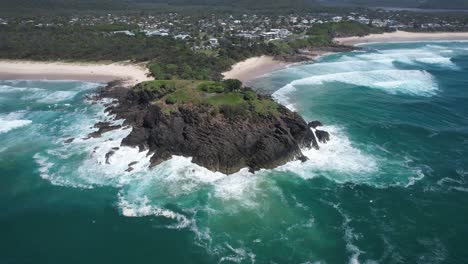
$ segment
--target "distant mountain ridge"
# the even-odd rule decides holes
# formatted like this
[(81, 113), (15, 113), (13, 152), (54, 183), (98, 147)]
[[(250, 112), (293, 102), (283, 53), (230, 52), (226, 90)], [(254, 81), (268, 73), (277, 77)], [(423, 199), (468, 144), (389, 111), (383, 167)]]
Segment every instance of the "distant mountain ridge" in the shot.
[(350, 6), (379, 7), (394, 7), (409, 8), (446, 9), (468, 9), (468, 0), (449, 0), (451, 1), (443, 0), (317, 0), (317, 3), (334, 6), (338, 5), (339, 6), (347, 5)]

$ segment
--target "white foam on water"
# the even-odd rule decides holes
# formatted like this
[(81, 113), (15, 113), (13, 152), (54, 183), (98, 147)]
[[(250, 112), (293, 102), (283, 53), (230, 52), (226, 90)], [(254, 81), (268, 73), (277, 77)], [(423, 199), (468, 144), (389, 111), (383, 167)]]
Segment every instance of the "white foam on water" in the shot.
[(275, 100), (285, 106), (289, 109), (293, 111), (295, 111), (296, 110), (294, 104), (295, 103), (292, 103), (290, 98), (290, 94), (297, 90), (296, 89), (292, 83), (291, 83), (289, 84), (288, 84), (282, 88), (273, 93), (272, 96)]
[(437, 65), (442, 66), (446, 66), (451, 68), (455, 70), (459, 69), (451, 60), (451, 58), (441, 57), (437, 58), (418, 58), (413, 61), (415, 61), (421, 63)]
[[(294, 72), (295, 74), (302, 73), (300, 76), (309, 75), (320, 75), (340, 72), (367, 71), (370, 69), (375, 70), (386, 70), (395, 69), (393, 63), (396, 60), (389, 58), (385, 58), (369, 60), (363, 60), (356, 57), (342, 56), (339, 61), (323, 62), (305, 65), (297, 68)], [(296, 68), (291, 68), (292, 70)]]
[(379, 89), (392, 94), (402, 93), (406, 94), (422, 96), (430, 96), (436, 93), (438, 86), (432, 75), (426, 71), (420, 70), (377, 70), (373, 71), (360, 71), (339, 73), (319, 75), (296, 80), (285, 86), (273, 94), (274, 98), (280, 101), (288, 101), (284, 99), (287, 94), (292, 92), (300, 86), (316, 86), (334, 82), (346, 83), (358, 86), (363, 86), (371, 88)]
[(417, 175), (409, 177), (408, 182), (405, 186), (405, 188), (407, 188), (414, 185), (417, 182), (421, 180), (425, 177), (424, 173), (420, 170), (419, 169), (415, 171), (415, 174)]
[(447, 177), (442, 178), (437, 181), (437, 184), (442, 187), (444, 187), (450, 190), (454, 190), (462, 192), (468, 192), (467, 181), (466, 177), (468, 174), (468, 172), (463, 169), (457, 169), (456, 171), (457, 175), (455, 178)]
[(18, 129), (18, 128), (26, 126), (32, 123), (32, 121), (30, 120), (7, 120), (0, 118), (0, 134), (8, 132), (14, 129)]
[(56, 103), (67, 100), (73, 99), (78, 93), (77, 91), (57, 91), (52, 93), (51, 93), (42, 98), (38, 100), (38, 102), (43, 103)]
[(346, 243), (346, 249), (351, 255), (349, 258), (348, 263), (351, 264), (359, 264), (359, 256), (364, 253), (361, 249), (360, 251), (359, 247), (354, 243), (359, 239), (360, 235), (355, 233), (353, 228), (350, 225), (351, 220), (350, 216), (345, 213), (341, 207), (337, 204), (331, 204), (338, 212), (343, 218), (342, 228), (344, 232), (344, 233), (343, 237)]
[(412, 64), (421, 63), (435, 65), (441, 67), (447, 67), (451, 69), (460, 69), (452, 62), (450, 57), (446, 57), (454, 50), (427, 48), (422, 48), (420, 49), (400, 49), (380, 50), (377, 52), (360, 54), (352, 57), (343, 57), (344, 60), (361, 60), (365, 63), (369, 63), (369, 69), (371, 69), (372, 63), (377, 62), (381, 62), (391, 66), (395, 62), (401, 62), (407, 64)]
[(122, 215), (128, 217), (134, 217), (157, 216), (163, 217), (174, 220), (178, 223), (174, 225), (165, 226), (169, 228), (180, 229), (185, 228), (191, 225), (191, 220), (185, 216), (167, 209), (156, 207), (158, 206), (151, 205), (149, 200), (146, 196), (140, 197), (135, 201), (131, 202), (127, 201), (125, 197), (122, 193), (118, 193), (119, 199), (118, 205), (121, 209)]
[(323, 61), (308, 65), (298, 67), (294, 67), (285, 70), (297, 75), (298, 79), (286, 85), (275, 92), (272, 96), (279, 102), (283, 104), (293, 111), (296, 107), (291, 100), (292, 95), (298, 89), (306, 89), (312, 86), (320, 86), (329, 83), (337, 82), (378, 89), (391, 94), (395, 94), (399, 93), (417, 96), (433, 96), (438, 90), (438, 85), (435, 79), (429, 72), (422, 70), (416, 70), (400, 69), (394, 64), (397, 62), (413, 65), (422, 64), (420, 63), (444, 67), (448, 67), (455, 71), (459, 67), (444, 53), (448, 50), (430, 46), (418, 49), (402, 49), (380, 50), (377, 52), (353, 52), (339, 57), (332, 61)]
[(229, 243), (225, 243), (227, 249), (231, 250), (231, 255), (221, 257), (221, 258), (218, 263), (228, 263), (232, 262), (237, 263), (241, 263), (245, 260), (249, 260), (251, 264), (252, 263), (255, 263), (255, 258), (256, 258), (255, 254), (251, 253), (247, 249), (243, 248), (236, 248), (232, 247)]
[(208, 190), (212, 190), (212, 195), (216, 198), (225, 201), (235, 201), (235, 204), (244, 207), (253, 207), (257, 206), (254, 196), (258, 183), (261, 182), (261, 176), (249, 173), (247, 169), (243, 169), (235, 174), (228, 175), (218, 172), (213, 172), (192, 162), (192, 158), (177, 156), (173, 156), (172, 158), (151, 169), (146, 170), (145, 175), (137, 182), (132, 182), (133, 188), (128, 191), (134, 191), (133, 196), (138, 196), (158, 190), (160, 194), (169, 199), (176, 199), (204, 189)]
[(330, 178), (337, 182), (371, 182), (375, 180), (373, 173), (377, 172), (379, 168), (378, 163), (376, 158), (368, 154), (364, 153), (353, 145), (342, 129), (336, 126), (324, 126), (319, 128), (330, 133), (330, 141), (325, 144), (319, 143), (320, 150), (312, 149), (303, 149), (303, 154), (309, 158), (307, 162), (296, 161), (290, 162), (276, 169), (283, 171), (288, 171), (293, 172), (306, 179), (316, 177), (322, 172), (339, 172), (342, 178)]
[(73, 180), (71, 180), (66, 177), (62, 177), (61, 175), (63, 171), (55, 172), (51, 171), (56, 167), (56, 164), (47, 157), (37, 152), (33, 157), (37, 165), (39, 166), (38, 170), (41, 178), (48, 181), (54, 185), (61, 186), (71, 187), (84, 189), (88, 189), (92, 188), (92, 186), (84, 184), (79, 183)]
[[(56, 103), (72, 99), (80, 92), (96, 88), (103, 85), (101, 83), (87, 82), (80, 82), (75, 85), (72, 89), (62, 90), (57, 90), (53, 88), (44, 88), (32, 87), (35, 86), (39, 86), (36, 81), (6, 81), (7, 85), (0, 85), (0, 93), (20, 93), (24, 96), (21, 97), (22, 100), (36, 100), (40, 103)], [(40, 82), (55, 83), (69, 83), (72, 81), (42, 81)], [(24, 87), (25, 82), (28, 87)]]
[(27, 87), (17, 87), (6, 85), (0, 85), (0, 93), (6, 93), (25, 92), (38, 92), (43, 91), (45, 90), (41, 88)]

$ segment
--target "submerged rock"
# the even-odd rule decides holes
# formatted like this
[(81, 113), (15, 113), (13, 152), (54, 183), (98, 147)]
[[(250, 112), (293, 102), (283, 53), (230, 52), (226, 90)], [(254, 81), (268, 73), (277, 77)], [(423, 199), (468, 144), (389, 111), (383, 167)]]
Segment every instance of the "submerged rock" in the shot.
[[(154, 93), (147, 91), (143, 92), (116, 87), (109, 87), (101, 91), (100, 96), (119, 99), (119, 104), (110, 106), (107, 111), (116, 115), (118, 119), (125, 119), (124, 124), (134, 127), (132, 132), (122, 141), (122, 145), (138, 147), (142, 150), (148, 150), (152, 153), (151, 162), (152, 166), (169, 159), (174, 155), (192, 157), (193, 162), (214, 171), (219, 171), (226, 174), (232, 174), (246, 167), (251, 171), (256, 171), (263, 168), (274, 168), (292, 160), (307, 160), (300, 148), (319, 148), (315, 135), (301, 116), (274, 102), (268, 97), (257, 95), (255, 103), (260, 102), (275, 110), (266, 113), (258, 110), (255, 104), (248, 102), (237, 108), (228, 106), (210, 104), (205, 101), (174, 104), (172, 99), (169, 107), (165, 104), (174, 89), (159, 90)], [(133, 169), (129, 163), (129, 170)], [(250, 98), (254, 95), (249, 94)]]

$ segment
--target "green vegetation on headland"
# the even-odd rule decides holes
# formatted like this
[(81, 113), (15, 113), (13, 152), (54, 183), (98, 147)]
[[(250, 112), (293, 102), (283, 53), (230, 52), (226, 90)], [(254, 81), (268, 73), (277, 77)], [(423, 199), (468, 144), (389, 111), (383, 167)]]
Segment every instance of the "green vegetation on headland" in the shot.
[(266, 96), (258, 95), (250, 88), (241, 86), (241, 83), (237, 80), (225, 80), (221, 82), (209, 81), (179, 80), (155, 80), (141, 83), (134, 87), (132, 91), (134, 98), (138, 98), (141, 103), (148, 103), (159, 106), (167, 114), (177, 112), (180, 107), (190, 107), (202, 105), (214, 116), (221, 114), (228, 118), (242, 117), (249, 114), (253, 114), (261, 116), (278, 115), (278, 105), (270, 98)]

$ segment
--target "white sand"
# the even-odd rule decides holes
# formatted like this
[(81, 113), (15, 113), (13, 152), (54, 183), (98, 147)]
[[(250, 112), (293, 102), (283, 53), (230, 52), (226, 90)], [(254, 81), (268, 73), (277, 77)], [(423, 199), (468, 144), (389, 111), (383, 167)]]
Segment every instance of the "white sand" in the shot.
[(146, 76), (149, 72), (143, 65), (139, 65), (126, 63), (113, 63), (109, 64), (87, 63), (50, 62), (42, 62), (14, 60), (0, 60), (0, 80), (26, 79), (29, 80), (77, 80), (88, 81), (107, 82), (115, 80), (121, 80), (127, 85), (131, 86), (144, 81), (153, 79)]
[(289, 64), (281, 61), (275, 60), (270, 56), (262, 56), (258, 57), (255, 57), (239, 62), (232, 66), (231, 70), (223, 73), (224, 79), (238, 79), (245, 84), (254, 79), (262, 75), (284, 68)]
[(353, 45), (365, 43), (382, 42), (394, 42), (417, 41), (426, 41), (449, 40), (468, 40), (468, 32), (433, 32), (428, 33), (414, 32), (397, 31), (395, 32), (379, 34), (372, 34), (367, 36), (361, 37), (357, 37), (335, 38), (338, 43), (346, 45)]

